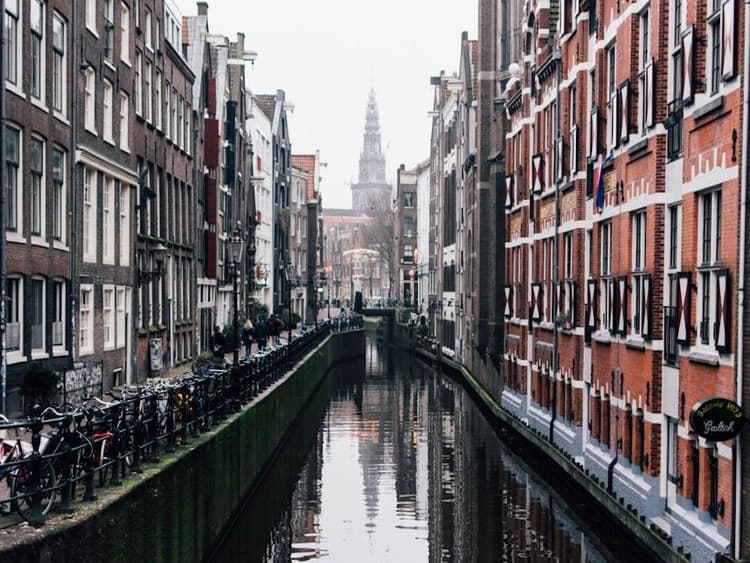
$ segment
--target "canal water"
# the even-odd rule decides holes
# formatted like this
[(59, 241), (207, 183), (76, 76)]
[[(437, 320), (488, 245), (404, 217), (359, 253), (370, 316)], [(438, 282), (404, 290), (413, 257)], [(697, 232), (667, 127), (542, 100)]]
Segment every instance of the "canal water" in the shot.
[(606, 522), (585, 522), (589, 511), (585, 505), (569, 504), (533, 470), (534, 460), (524, 460), (509, 449), (461, 385), (410, 356), (397, 357), (368, 340), (366, 359), (336, 368), (314, 397), (254, 493), (247, 501), (209, 561), (238, 562), (330, 561), (335, 562), (398, 562), (583, 561), (598, 562), (646, 560), (630, 543), (614, 536)]

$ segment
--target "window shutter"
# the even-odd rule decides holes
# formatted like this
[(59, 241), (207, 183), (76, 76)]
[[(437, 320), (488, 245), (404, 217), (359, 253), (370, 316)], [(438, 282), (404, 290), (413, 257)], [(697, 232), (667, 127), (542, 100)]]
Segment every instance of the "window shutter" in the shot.
[(513, 313), (513, 289), (511, 285), (504, 285), (505, 299), (505, 318), (511, 318)]
[(565, 298), (566, 304), (565, 308), (565, 312), (568, 316), (572, 325), (575, 326), (575, 280), (566, 280)]
[(593, 279), (589, 279), (587, 282), (587, 302), (588, 308), (587, 313), (586, 326), (592, 330), (595, 329), (597, 316), (596, 305), (596, 294), (597, 280)]
[(690, 272), (681, 272), (677, 274), (677, 294), (676, 298), (677, 332), (676, 343), (687, 346), (690, 344), (690, 293), (692, 288)]
[(538, 323), (541, 319), (542, 311), (542, 288), (541, 284), (537, 283), (531, 284), (532, 296), (532, 303), (531, 320)]
[(729, 353), (730, 335), (729, 327), (729, 307), (730, 303), (729, 299), (730, 287), (728, 270), (724, 269), (716, 273), (717, 284), (716, 313), (714, 331), (714, 338), (716, 350), (722, 353)]
[(654, 108), (655, 104), (655, 62), (652, 58), (647, 64), (645, 71), (646, 72), (645, 89), (646, 91), (644, 96), (646, 105), (646, 127), (652, 127), (655, 122)]
[(650, 331), (651, 327), (651, 275), (647, 275), (643, 277), (643, 286), (641, 300), (641, 336), (645, 339), (650, 339), (651, 335)]
[(597, 158), (598, 154), (598, 108), (594, 107), (591, 111), (589, 119), (589, 144), (588, 157), (593, 160)]
[(607, 308), (608, 306), (608, 317), (609, 325), (607, 328), (611, 333), (615, 333), (618, 326), (618, 314), (619, 310), (617, 306), (617, 298), (618, 284), (616, 283), (616, 279), (613, 278), (606, 281), (609, 286)]
[(562, 282), (558, 281), (554, 283), (554, 288), (556, 299), (556, 305), (555, 320), (564, 313), (563, 302), (563, 293)]
[(557, 166), (556, 177), (558, 182), (561, 182), (563, 180), (564, 172), (564, 142), (561, 136), (556, 143), (557, 159)]
[(735, 0), (724, 0), (722, 5), (721, 20), (722, 44), (722, 78), (727, 81), (735, 76), (735, 53), (736, 49), (735, 16)]
[(513, 200), (512, 196), (513, 192), (513, 175), (506, 175), (505, 180), (506, 193), (505, 204), (506, 209), (511, 209), (513, 204)]
[(620, 116), (620, 139), (621, 143), (625, 144), (629, 141), (630, 127), (630, 97), (629, 99), (630, 88), (629, 82), (627, 79), (619, 88)]
[(628, 290), (627, 285), (627, 279), (626, 275), (621, 277), (617, 278), (617, 304), (618, 308), (617, 321), (617, 332), (622, 336), (626, 336), (627, 316), (627, 294)]
[(532, 156), (532, 191), (536, 194), (541, 194), (544, 186), (543, 179), (543, 156), (541, 153), (537, 153)]
[(694, 44), (694, 28), (691, 26), (683, 35), (681, 42), (681, 47), (683, 59), (683, 83), (682, 100), (684, 105), (689, 105), (693, 102), (694, 96), (694, 76), (695, 72), (694, 53), (693, 42)]
[(570, 131), (569, 150), (569, 166), (571, 178), (577, 171), (577, 161), (578, 155), (577, 156), (578, 143), (578, 127), (574, 126)]

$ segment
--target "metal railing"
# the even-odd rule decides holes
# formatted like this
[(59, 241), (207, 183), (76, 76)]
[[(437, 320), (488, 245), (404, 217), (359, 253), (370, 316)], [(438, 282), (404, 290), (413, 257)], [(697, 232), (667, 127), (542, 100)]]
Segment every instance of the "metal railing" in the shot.
[(142, 463), (158, 461), (162, 452), (171, 452), (225, 420), (230, 413), (237, 412), (289, 371), (330, 333), (362, 328), (361, 316), (321, 321), (316, 328), (305, 328), (288, 343), (270, 347), (241, 359), (237, 365), (220, 368), (212, 365), (196, 368), (179, 378), (159, 380), (135, 387), (125, 387), (107, 394), (114, 399), (106, 402), (98, 397), (89, 397), (82, 404), (43, 409), (33, 404), (26, 418), (12, 421), (0, 415), (0, 525), (20, 521), (18, 516), (35, 526), (43, 526), (48, 511), (54, 508), (62, 513), (71, 511), (75, 502), (96, 499), (96, 488), (120, 484), (130, 474), (143, 472)]

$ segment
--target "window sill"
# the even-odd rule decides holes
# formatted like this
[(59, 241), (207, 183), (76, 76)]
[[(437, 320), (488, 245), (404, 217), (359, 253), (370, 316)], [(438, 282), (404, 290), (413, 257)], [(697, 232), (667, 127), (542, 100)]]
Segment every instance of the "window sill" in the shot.
[(20, 244), (24, 244), (28, 241), (24, 237), (16, 232), (12, 231), (6, 231), (6, 241)]
[(85, 128), (85, 130), (93, 135), (98, 137), (98, 131), (94, 128), (90, 127), (86, 125), (84, 128)]
[(55, 347), (52, 352), (52, 356), (55, 357), (64, 357), (69, 355), (67, 350), (65, 348), (61, 347)]
[(646, 344), (642, 337), (638, 336), (628, 336), (625, 343), (626, 348), (639, 351), (645, 351), (646, 347)]
[(110, 343), (112, 344), (105, 344), (103, 347), (103, 351), (106, 352), (113, 351), (116, 349), (114, 343)]
[(82, 357), (92, 355), (94, 354), (94, 350), (92, 349), (80, 349), (79, 352), (79, 357)]
[(44, 112), (49, 114), (49, 108), (44, 101), (34, 97), (35, 96), (30, 96), (30, 100), (32, 105)]
[(26, 361), (28, 359), (19, 351), (15, 351), (13, 352), (8, 352), (6, 356), (6, 362), (8, 365), (21, 363)]
[(99, 35), (95, 28), (90, 27), (89, 23), (87, 21), (86, 26), (86, 28), (88, 32), (98, 39), (99, 37)]
[(38, 360), (45, 359), (49, 358), (49, 353), (45, 352), (46, 351), (39, 349), (41, 350), (32, 350), (31, 355), (31, 360)]
[(50, 245), (42, 236), (38, 235), (32, 235), (31, 238), (31, 242), (32, 246), (35, 246), (44, 248), (48, 248), (51, 246)]
[(711, 366), (718, 367), (720, 363), (720, 357), (717, 351), (709, 349), (700, 349), (692, 348), (687, 357), (690, 362), (702, 364)]
[(131, 68), (131, 63), (129, 59), (121, 58), (121, 62), (129, 68)]
[(692, 116), (696, 121), (711, 113), (716, 112), (722, 109), (724, 105), (724, 96), (717, 94), (712, 95), (708, 102), (693, 111)]
[(59, 241), (55, 240), (54, 242), (53, 240), (53, 248), (61, 251), (68, 252), (71, 250), (70, 249), (65, 242)]
[(14, 94), (24, 100), (26, 100), (27, 96), (23, 90), (18, 86), (14, 84), (9, 82), (6, 79), (6, 90)]
[(113, 72), (117, 73), (117, 69), (114, 63), (110, 60), (105, 58), (102, 63)]
[(83, 262), (87, 263), (94, 264), (98, 261), (97, 260), (96, 256), (84, 255), (83, 260)]
[(110, 137), (110, 138), (103, 136), (103, 141), (107, 144), (114, 147), (115, 146), (116, 146), (114, 139)]
[(592, 340), (600, 344), (605, 345), (611, 345), (611, 336), (609, 332), (597, 331), (592, 336)]
[(53, 110), (53, 116), (59, 121), (67, 126), (71, 126), (70, 120), (68, 120), (66, 116), (57, 110)]
[(131, 154), (131, 152), (129, 146), (120, 146), (120, 150), (125, 153), (127, 154)]

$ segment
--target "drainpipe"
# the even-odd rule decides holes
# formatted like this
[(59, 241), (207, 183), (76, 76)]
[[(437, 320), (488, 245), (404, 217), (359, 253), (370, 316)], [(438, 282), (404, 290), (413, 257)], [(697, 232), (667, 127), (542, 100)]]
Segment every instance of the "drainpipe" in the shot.
[(71, 8), (72, 50), (72, 59), (71, 70), (68, 74), (70, 83), (68, 87), (70, 94), (71, 109), (70, 122), (70, 134), (71, 144), (68, 156), (72, 189), (68, 191), (70, 203), (70, 213), (67, 227), (70, 234), (70, 244), (69, 248), (70, 270), (66, 343), (69, 349), (70, 369), (74, 367), (76, 360), (76, 340), (74, 336), (76, 329), (78, 285), (78, 275), (77, 262), (78, 256), (77, 237), (77, 222), (78, 166), (77, 161), (78, 125), (78, 82), (81, 71), (81, 60), (79, 50), (78, 25), (78, 18), (79, 0), (73, 0)]
[(555, 215), (553, 245), (553, 275), (552, 312), (555, 317), (553, 321), (552, 379), (551, 408), (551, 416), (549, 426), (549, 441), (554, 444), (554, 427), (557, 416), (556, 402), (557, 398), (557, 373), (559, 369), (558, 360), (559, 330), (556, 316), (559, 306), (557, 289), (560, 283), (559, 268), (559, 235), (560, 213), (560, 172), (562, 165), (557, 145), (561, 142), (560, 119), (561, 110), (560, 95), (560, 86), (562, 66), (560, 47), (554, 47), (552, 54), (552, 59), (556, 65), (556, 87), (555, 138), (554, 152), (555, 196)]
[[(6, 324), (6, 300), (7, 290), (6, 283), (5, 230), (6, 189), (0, 189), (0, 239), (0, 352), (1, 356), (0, 361), (0, 412), (7, 414), (7, 379)], [(5, 89), (4, 80), (5, 70), (4, 59), (0, 56), (0, 105), (0, 147), (3, 147), (3, 156), (5, 153)], [(0, 186), (5, 186), (5, 156), (0, 167)], [(5, 50), (5, 27), (3, 24), (0, 28), (0, 44)], [(0, 14), (5, 14), (5, 0), (0, 0)]]
[[(748, 15), (750, 11), (750, 0), (745, 0), (743, 17), (744, 21), (743, 79), (743, 110), (741, 114), (742, 124), (740, 183), (739, 242), (740, 257), (738, 268), (738, 317), (736, 367), (737, 378), (736, 383), (736, 400), (741, 406), (743, 402), (744, 332), (744, 303), (745, 261), (747, 257), (745, 249), (746, 241), (746, 188), (748, 180), (748, 164), (747, 151), (750, 144), (748, 121), (750, 117), (750, 58), (750, 19)], [(734, 557), (739, 559), (742, 549), (741, 540), (742, 496), (742, 475), (741, 452), (742, 440), (738, 437), (734, 443), (732, 460), (733, 464), (734, 519), (731, 530), (731, 541)]]

